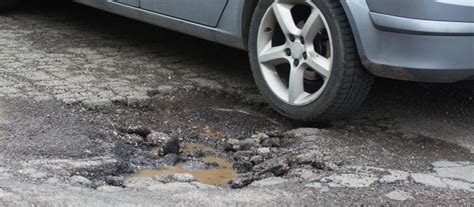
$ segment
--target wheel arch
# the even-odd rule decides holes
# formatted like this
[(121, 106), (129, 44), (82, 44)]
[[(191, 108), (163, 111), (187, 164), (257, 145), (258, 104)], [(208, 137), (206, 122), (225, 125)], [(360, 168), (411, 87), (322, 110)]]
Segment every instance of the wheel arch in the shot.
[(247, 50), (248, 50), (248, 44), (250, 29), (250, 27), (253, 15), (259, 1), (260, 0), (245, 0), (244, 4), (244, 8), (242, 12), (242, 26), (241, 24), (242, 32), (242, 40), (244, 45), (244, 49)]
[[(360, 1), (344, 0), (339, 0), (342, 6), (349, 23), (349, 25), (352, 31), (352, 34), (354, 38), (356, 45), (357, 51), (362, 62), (367, 59), (366, 53), (365, 53), (362, 41), (357, 24), (356, 20), (354, 16), (354, 12), (358, 12), (361, 13), (366, 12), (368, 16), (369, 14), (367, 13), (369, 12), (364, 10), (362, 6), (357, 6), (358, 2), (362, 2)], [(349, 5), (349, 2), (353, 4), (352, 8), (353, 7), (357, 8), (357, 11), (353, 11)]]

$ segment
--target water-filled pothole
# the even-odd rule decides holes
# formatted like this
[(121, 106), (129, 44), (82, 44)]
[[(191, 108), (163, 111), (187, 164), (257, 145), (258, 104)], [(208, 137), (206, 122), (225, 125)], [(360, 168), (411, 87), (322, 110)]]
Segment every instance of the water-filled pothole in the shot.
[[(229, 182), (238, 176), (233, 168), (233, 164), (226, 159), (215, 156), (204, 156), (199, 158), (200, 161), (206, 163), (213, 163), (217, 166), (209, 169), (189, 169), (186, 165), (186, 163), (181, 162), (171, 167), (160, 169), (144, 169), (135, 174), (135, 176), (147, 177), (162, 176), (173, 174), (189, 174), (193, 175), (196, 180), (202, 183), (227, 188)], [(183, 147), (183, 152), (190, 152), (193, 150), (200, 150), (206, 152), (213, 151), (214, 149), (203, 145), (195, 144), (190, 144)]]

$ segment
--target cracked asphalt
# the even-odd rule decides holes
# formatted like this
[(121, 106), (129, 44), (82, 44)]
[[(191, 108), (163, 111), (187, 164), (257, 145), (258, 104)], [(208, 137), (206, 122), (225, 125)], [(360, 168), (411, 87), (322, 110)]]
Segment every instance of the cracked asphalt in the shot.
[[(17, 10), (0, 14), (0, 205), (60, 205), (81, 206), (85, 204), (99, 206), (214, 205), (270, 206), (277, 205), (415, 205), (453, 205), (472, 206), (474, 201), (474, 84), (470, 82), (459, 84), (427, 84), (378, 79), (370, 97), (361, 109), (350, 119), (312, 125), (295, 123), (280, 116), (269, 107), (259, 94), (253, 81), (245, 52), (212, 43), (75, 4), (62, 3), (56, 6), (36, 3)], [(198, 143), (215, 149), (214, 155), (234, 161), (240, 179), (247, 179), (250, 172), (258, 175), (240, 189), (221, 188), (197, 182), (194, 178), (176, 175), (169, 177), (133, 177), (136, 170), (163, 167), (178, 161), (194, 163), (194, 154), (161, 157), (152, 154), (149, 146), (130, 143), (122, 128), (137, 124), (179, 138), (180, 144)], [(265, 141), (243, 150), (243, 143), (260, 139), (265, 133)], [(229, 143), (241, 143), (231, 146), (232, 152), (224, 150)]]

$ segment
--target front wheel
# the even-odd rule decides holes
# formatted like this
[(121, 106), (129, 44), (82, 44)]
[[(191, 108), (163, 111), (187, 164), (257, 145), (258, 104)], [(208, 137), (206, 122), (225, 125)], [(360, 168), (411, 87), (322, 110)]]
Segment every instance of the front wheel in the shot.
[(19, 5), (21, 1), (19, 0), (0, 0), (0, 11), (2, 11), (12, 9)]
[(326, 121), (343, 117), (358, 108), (366, 98), (369, 92), (374, 78), (364, 69), (360, 63), (353, 35), (346, 16), (342, 7), (338, 1), (326, 0), (297, 0), (291, 1), (275, 0), (260, 0), (255, 11), (250, 29), (249, 44), (250, 60), (255, 81), (262, 94), (277, 111), (289, 118), (305, 122)]

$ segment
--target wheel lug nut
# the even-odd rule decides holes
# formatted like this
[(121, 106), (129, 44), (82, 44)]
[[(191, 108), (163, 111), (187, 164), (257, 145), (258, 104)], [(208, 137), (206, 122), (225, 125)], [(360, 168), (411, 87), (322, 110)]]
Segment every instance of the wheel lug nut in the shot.
[(301, 38), (301, 44), (305, 44), (304, 38)]
[(290, 41), (293, 42), (295, 41), (295, 36), (291, 35), (290, 37)]
[(287, 48), (286, 50), (285, 48), (285, 53), (287, 56), (291, 56), (291, 50)]
[(307, 57), (307, 53), (305, 51), (303, 54), (303, 57), (306, 61)]
[(299, 60), (295, 60), (294, 63), (295, 66), (298, 66), (299, 64)]

